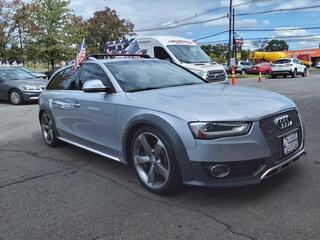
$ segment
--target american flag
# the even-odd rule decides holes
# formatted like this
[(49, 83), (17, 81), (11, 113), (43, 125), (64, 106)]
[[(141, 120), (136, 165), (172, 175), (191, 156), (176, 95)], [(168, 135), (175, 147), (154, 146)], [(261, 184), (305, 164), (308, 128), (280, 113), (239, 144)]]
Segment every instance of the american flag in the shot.
[(79, 51), (77, 52), (76, 59), (73, 66), (73, 71), (75, 71), (85, 59), (86, 57), (85, 43), (85, 39), (83, 38), (82, 42), (79, 48)]
[(134, 39), (136, 38), (133, 38), (129, 39), (125, 39), (114, 41), (106, 42), (104, 50), (105, 53), (108, 54), (146, 54), (147, 50), (145, 49), (140, 49), (136, 40)]

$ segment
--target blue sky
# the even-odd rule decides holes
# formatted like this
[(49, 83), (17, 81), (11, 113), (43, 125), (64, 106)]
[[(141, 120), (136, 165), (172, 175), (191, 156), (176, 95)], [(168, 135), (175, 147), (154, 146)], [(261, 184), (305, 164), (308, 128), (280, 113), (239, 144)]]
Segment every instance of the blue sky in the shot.
[[(71, 0), (71, 8), (75, 10), (76, 14), (81, 15), (85, 18), (91, 17), (94, 11), (103, 9), (106, 6), (112, 9), (115, 9), (120, 17), (128, 19), (135, 24), (135, 29), (155, 28), (175, 25), (174, 21), (206, 12), (206, 11), (227, 6), (229, 5), (229, 0), (89, 0)], [(290, 49), (318, 48), (320, 43), (320, 29), (302, 29), (288, 30), (288, 28), (307, 27), (320, 27), (320, 16), (319, 12), (320, 8), (314, 8), (307, 10), (301, 11), (242, 16), (237, 16), (235, 29), (256, 29), (263, 28), (274, 29), (270, 32), (238, 32), (244, 39), (248, 38), (275, 37), (309, 35), (315, 35), (307, 39), (297, 38), (292, 38), (288, 41)], [(220, 20), (194, 25), (185, 26), (167, 30), (144, 32), (139, 32), (139, 35), (175, 35), (195, 39), (222, 31), (228, 28), (228, 19), (222, 19)], [(236, 13), (244, 13), (276, 9), (293, 8), (317, 5), (320, 5), (320, 0), (288, 0), (284, 1), (274, 0), (233, 0), (234, 4), (239, 6), (235, 8)], [(184, 23), (210, 19), (225, 16), (229, 9), (220, 9), (195, 18), (179, 22)], [(221, 35), (206, 39), (198, 42), (208, 42), (224, 40), (228, 39), (228, 34), (226, 33)], [(262, 41), (245, 40), (244, 46), (247, 48), (258, 48)]]

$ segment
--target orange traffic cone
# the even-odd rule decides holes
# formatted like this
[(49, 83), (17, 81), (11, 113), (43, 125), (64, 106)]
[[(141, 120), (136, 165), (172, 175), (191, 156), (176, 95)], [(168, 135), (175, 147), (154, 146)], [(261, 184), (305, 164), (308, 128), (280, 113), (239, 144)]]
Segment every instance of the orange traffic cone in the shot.
[(233, 87), (236, 83), (235, 74), (235, 68), (233, 64), (232, 66), (232, 79), (231, 77), (232, 82), (231, 80)]
[(262, 82), (262, 77), (261, 72), (260, 70), (257, 82)]

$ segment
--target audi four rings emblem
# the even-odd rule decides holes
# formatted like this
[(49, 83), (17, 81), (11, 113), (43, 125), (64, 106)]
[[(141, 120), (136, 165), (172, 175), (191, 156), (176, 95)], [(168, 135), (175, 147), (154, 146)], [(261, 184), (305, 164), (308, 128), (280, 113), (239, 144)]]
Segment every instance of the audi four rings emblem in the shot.
[(288, 127), (292, 126), (293, 123), (289, 115), (283, 115), (281, 116), (280, 116), (274, 119), (274, 122), (276, 126), (280, 129), (284, 129)]

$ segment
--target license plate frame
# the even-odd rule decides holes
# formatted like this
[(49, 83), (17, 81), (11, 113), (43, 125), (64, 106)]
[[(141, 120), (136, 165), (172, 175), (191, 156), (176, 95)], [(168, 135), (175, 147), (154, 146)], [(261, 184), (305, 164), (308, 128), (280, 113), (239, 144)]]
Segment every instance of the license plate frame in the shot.
[(286, 155), (287, 155), (293, 152), (299, 148), (299, 144), (298, 131), (294, 131), (286, 135), (282, 138), (282, 144), (283, 154)]

